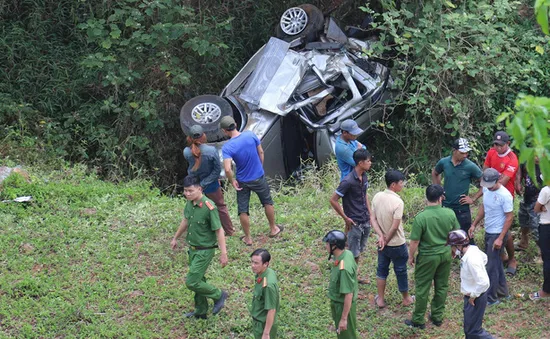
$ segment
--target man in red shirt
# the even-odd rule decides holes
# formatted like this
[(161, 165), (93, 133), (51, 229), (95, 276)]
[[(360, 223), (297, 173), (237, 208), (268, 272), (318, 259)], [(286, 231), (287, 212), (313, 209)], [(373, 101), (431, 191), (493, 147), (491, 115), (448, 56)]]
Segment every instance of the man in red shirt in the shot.
[[(511, 193), (513, 198), (515, 195), (515, 191), (514, 187), (516, 176), (519, 166), (518, 159), (516, 155), (509, 146), (510, 142), (510, 137), (506, 132), (502, 131), (495, 132), (493, 146), (488, 152), (484, 164), (483, 169), (492, 168), (496, 170), (500, 173), (499, 183), (503, 185)], [(517, 266), (517, 262), (515, 258), (514, 244), (512, 236), (510, 235), (505, 246), (508, 254), (508, 267), (506, 273), (513, 276), (516, 272)], [(478, 199), (483, 194), (481, 189), (478, 194), (474, 197), (474, 201)]]

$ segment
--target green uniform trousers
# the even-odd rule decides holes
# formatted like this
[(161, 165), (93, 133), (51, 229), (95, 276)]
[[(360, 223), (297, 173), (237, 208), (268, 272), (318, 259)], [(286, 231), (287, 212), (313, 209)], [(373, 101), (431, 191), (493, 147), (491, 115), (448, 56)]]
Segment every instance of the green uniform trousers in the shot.
[(208, 309), (208, 304), (207, 297), (216, 300), (221, 299), (222, 292), (221, 290), (211, 285), (206, 282), (205, 274), (215, 254), (215, 249), (201, 250), (195, 250), (189, 249), (188, 253), (189, 257), (189, 270), (186, 279), (186, 284), (187, 288), (195, 293), (194, 299), (195, 303), (195, 313), (199, 315), (207, 314)]
[[(348, 319), (347, 330), (340, 333), (337, 336), (338, 339), (357, 339), (356, 320), (356, 302), (352, 302), (349, 314), (348, 315)], [(337, 302), (331, 300), (331, 311), (333, 320), (337, 329), (339, 324), (343, 310), (344, 304)]]
[[(257, 320), (253, 319), (253, 325), (252, 323), (254, 338), (257, 339), (261, 339), (262, 337), (265, 326), (265, 323)], [(270, 339), (276, 339), (277, 337), (277, 323), (275, 322), (272, 327), (270, 333)]]
[(449, 250), (442, 254), (430, 255), (425, 255), (419, 254), (416, 259), (415, 272), (415, 280), (416, 298), (412, 321), (417, 324), (425, 324), (425, 315), (427, 307), (429, 293), (433, 280), (434, 288), (434, 293), (431, 305), (431, 316), (433, 321), (442, 321), (448, 289), (448, 282), (450, 273), (452, 258)]

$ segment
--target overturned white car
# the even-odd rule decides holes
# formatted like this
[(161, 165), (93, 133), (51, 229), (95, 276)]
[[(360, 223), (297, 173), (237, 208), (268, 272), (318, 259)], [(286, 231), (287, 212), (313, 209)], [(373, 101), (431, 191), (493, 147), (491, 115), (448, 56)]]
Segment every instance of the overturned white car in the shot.
[(209, 142), (220, 148), (224, 141), (223, 133), (219, 129), (219, 120), (226, 115), (233, 115), (240, 131), (251, 130), (259, 137), (265, 152), (264, 170), (268, 176), (285, 178), (298, 170), (304, 159), (312, 159), (320, 166), (334, 153), (335, 136), (339, 131), (340, 122), (347, 119), (354, 119), (362, 129), (367, 129), (382, 116), (386, 103), (391, 97), (389, 86), (391, 82), (390, 72), (387, 67), (368, 58), (366, 51), (370, 48), (370, 41), (352, 37), (357, 29), (348, 29), (346, 34), (331, 17), (326, 17), (313, 5), (303, 5), (287, 10), (282, 16), (277, 31), (277, 37), (272, 37), (247, 63), (219, 95), (205, 95), (193, 98), (184, 105), (180, 113), (180, 124), (186, 135), (192, 125), (198, 124), (203, 127)]

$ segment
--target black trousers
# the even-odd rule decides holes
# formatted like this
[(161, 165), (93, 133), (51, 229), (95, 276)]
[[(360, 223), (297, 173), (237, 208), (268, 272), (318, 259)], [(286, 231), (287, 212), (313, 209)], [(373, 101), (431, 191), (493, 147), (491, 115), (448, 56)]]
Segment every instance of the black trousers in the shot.
[(469, 302), (470, 297), (464, 295), (464, 332), (467, 339), (492, 339), (493, 337), (487, 332), (482, 328), (482, 324), (485, 311), (487, 303), (487, 295), (488, 294), (484, 293), (475, 299), (474, 306), (472, 306)]

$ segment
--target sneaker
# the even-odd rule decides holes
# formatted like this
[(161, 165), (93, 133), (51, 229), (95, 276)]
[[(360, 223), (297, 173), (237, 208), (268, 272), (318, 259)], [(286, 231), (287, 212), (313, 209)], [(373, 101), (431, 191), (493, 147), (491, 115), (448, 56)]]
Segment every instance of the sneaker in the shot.
[(228, 296), (228, 293), (224, 290), (222, 290), (222, 294), (220, 298), (221, 299), (216, 300), (214, 304), (212, 313), (215, 315), (215, 314), (219, 313), (224, 306), (226, 300)]
[(501, 303), (501, 301), (497, 299), (498, 300), (493, 301), (489, 301), (487, 302), (487, 306), (491, 307), (492, 306), (497, 305)]
[(404, 322), (407, 326), (421, 329), (425, 329), (425, 324), (418, 324), (413, 322), (412, 320), (406, 319)]
[(194, 311), (186, 313), (183, 315), (187, 318), (194, 318), (203, 319), (207, 319), (207, 318), (206, 314), (196, 314), (196, 312)]

